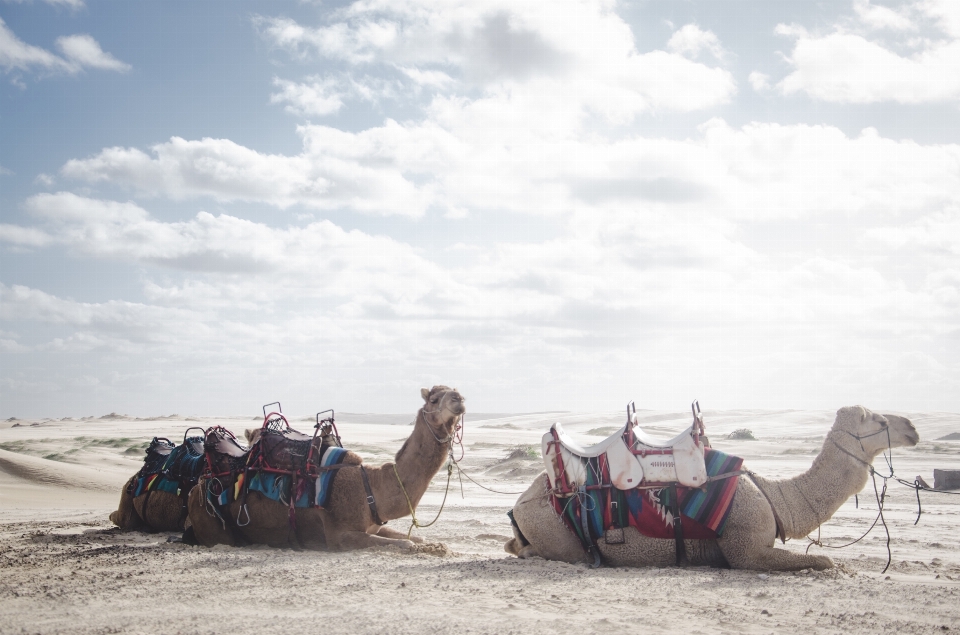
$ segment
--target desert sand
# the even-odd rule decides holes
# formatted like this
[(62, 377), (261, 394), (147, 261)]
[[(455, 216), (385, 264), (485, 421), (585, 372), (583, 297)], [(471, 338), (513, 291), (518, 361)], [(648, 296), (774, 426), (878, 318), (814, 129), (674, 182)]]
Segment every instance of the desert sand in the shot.
[[(414, 533), (449, 549), (414, 553), (369, 550), (348, 553), (312, 552), (265, 548), (193, 547), (174, 542), (178, 534), (120, 533), (106, 517), (116, 507), (123, 482), (140, 468), (143, 448), (154, 435), (180, 440), (188, 426), (224, 425), (238, 434), (260, 422), (256, 417), (191, 418), (175, 416), (140, 419), (119, 415), (57, 420), (8, 420), (0, 425), (0, 633), (550, 633), (633, 632), (656, 633), (924, 633), (960, 631), (960, 495), (922, 493), (923, 512), (918, 523), (915, 491), (890, 480), (885, 511), (893, 559), (886, 574), (886, 535), (880, 526), (858, 544), (839, 550), (810, 547), (835, 559), (837, 567), (831, 571), (786, 573), (699, 568), (595, 569), (538, 559), (518, 560), (502, 550), (511, 533), (506, 511), (542, 467), (538, 439), (554, 420), (587, 444), (598, 441), (622, 423), (623, 413), (605, 413), (467, 414), (461, 467), (482, 485), (507, 493), (493, 493), (456, 477), (438, 523)], [(769, 477), (788, 477), (806, 470), (835, 417), (833, 411), (707, 411), (703, 414), (713, 447), (746, 458), (746, 467)], [(960, 441), (936, 440), (960, 430), (960, 414), (900, 413), (912, 418), (922, 438), (918, 447), (893, 451), (895, 474), (910, 481), (918, 474), (932, 484), (933, 468), (960, 469)], [(413, 415), (338, 415), (337, 423), (345, 445), (374, 464), (390, 460), (408, 434)], [(874, 520), (878, 507), (870, 484), (822, 527), (823, 543), (844, 544), (860, 536)], [(668, 437), (690, 424), (688, 411), (639, 413), (642, 427), (653, 434)], [(422, 523), (433, 519), (442, 500), (446, 476), (442, 469), (418, 509)], [(725, 439), (733, 429), (752, 429), (756, 441)], [(290, 419), (302, 431), (311, 430), (311, 416)], [(788, 541), (786, 549), (806, 550), (807, 541)], [(887, 472), (882, 456), (874, 463), (879, 473)], [(410, 523), (402, 520), (390, 524), (405, 531)]]

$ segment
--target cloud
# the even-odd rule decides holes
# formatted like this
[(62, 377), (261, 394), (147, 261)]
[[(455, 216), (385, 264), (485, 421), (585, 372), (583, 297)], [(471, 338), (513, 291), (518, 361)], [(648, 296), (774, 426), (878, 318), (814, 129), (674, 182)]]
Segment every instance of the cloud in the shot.
[[(654, 139), (628, 135), (615, 140), (577, 131), (577, 116), (542, 101), (529, 103), (512, 94), (473, 100), (434, 98), (424, 122), (393, 123), (353, 133), (318, 125), (300, 126), (304, 150), (296, 156), (265, 155), (225, 140), (188, 141), (176, 138), (153, 147), (153, 157), (133, 148), (109, 148), (88, 159), (70, 160), (61, 170), (63, 176), (92, 183), (113, 183), (149, 195), (177, 199), (209, 197), (222, 201), (258, 201), (284, 208), (295, 204), (318, 210), (343, 208), (367, 214), (420, 217), (433, 207), (454, 218), (491, 210), (559, 218), (581, 207), (634, 203), (695, 209), (706, 200), (723, 218), (770, 219), (924, 213), (950, 201), (960, 188), (960, 148), (954, 144), (928, 145), (884, 139), (872, 128), (853, 138), (830, 126), (750, 124), (735, 130), (718, 118), (701, 125), (699, 137), (683, 140)], [(539, 121), (527, 120), (527, 112), (540, 112)]]
[(762, 92), (770, 88), (769, 79), (768, 75), (755, 71), (754, 71), (749, 74), (748, 80), (755, 91)]
[(281, 90), (271, 95), (271, 103), (287, 103), (286, 109), (295, 114), (308, 116), (313, 115), (323, 116), (337, 112), (343, 105), (342, 95), (337, 81), (332, 78), (315, 78), (308, 83), (300, 83), (274, 78), (274, 86)]
[[(851, 25), (836, 24), (831, 33), (813, 35), (797, 25), (777, 25), (777, 33), (797, 40), (787, 60), (794, 70), (776, 85), (784, 95), (804, 93), (815, 99), (829, 102), (862, 104), (882, 102), (896, 102), (906, 104), (939, 103), (960, 100), (960, 13), (953, 2), (941, 1), (922, 2), (913, 6), (920, 13), (914, 18), (907, 14), (907, 9), (896, 11), (861, 0), (855, 0), (854, 5), (856, 19)], [(947, 39), (931, 37), (889, 42), (875, 38), (871, 31), (879, 28), (898, 33), (911, 33), (918, 30), (920, 22), (933, 22), (948, 35)]]
[(26, 44), (21, 40), (7, 27), (5, 22), (0, 17), (0, 66), (4, 67), (8, 72), (13, 69), (26, 70), (36, 67), (45, 69), (69, 72), (71, 67), (66, 61), (44, 49)]
[(282, 208), (297, 204), (319, 209), (345, 208), (368, 214), (421, 216), (431, 201), (430, 185), (420, 186), (404, 177), (389, 155), (363, 156), (361, 149), (370, 146), (361, 140), (368, 134), (360, 133), (360, 148), (352, 147), (355, 136), (332, 128), (313, 127), (304, 132), (305, 152), (296, 156), (263, 154), (225, 139), (206, 139), (190, 141), (175, 137), (168, 142), (153, 146), (151, 156), (136, 148), (107, 148), (90, 158), (69, 160), (60, 171), (65, 177), (94, 183), (105, 182), (116, 183), (149, 195), (162, 195), (178, 200), (198, 196), (209, 196), (220, 201), (256, 201)]
[(884, 6), (872, 5), (869, 0), (854, 0), (853, 4), (854, 10), (858, 17), (864, 24), (877, 29), (888, 29), (896, 31), (916, 31), (918, 27), (914, 21), (902, 11), (898, 11)]
[(618, 122), (627, 121), (642, 111), (691, 111), (728, 102), (737, 89), (731, 74), (722, 68), (710, 67), (684, 58), (705, 49), (719, 56), (723, 49), (715, 35), (690, 24), (673, 37), (673, 48), (684, 53), (659, 51), (638, 54), (631, 30), (607, 3), (589, 1), (565, 3), (549, 13), (530, 5), (507, 2), (466, 2), (439, 6), (420, 2), (356, 3), (336, 14), (339, 20), (320, 27), (304, 26), (290, 19), (259, 16), (253, 21), (264, 39), (297, 59), (307, 60), (317, 56), (341, 61), (355, 67), (376, 68), (381, 72), (398, 69), (413, 82), (414, 93), (425, 84), (451, 91), (458, 87), (490, 91), (491, 96), (508, 90), (520, 100), (539, 94), (562, 95), (567, 109), (593, 111)]
[[(345, 73), (338, 76), (308, 76), (305, 82), (295, 82), (274, 77), (274, 85), (281, 91), (271, 95), (271, 103), (286, 103), (285, 111), (301, 116), (323, 116), (338, 112), (347, 100), (363, 101), (377, 103), (385, 99), (397, 99), (396, 82), (382, 78), (369, 77), (355, 78)], [(416, 78), (423, 81), (441, 81), (437, 78)]]
[[(84, 0), (42, 0), (44, 3), (56, 6), (60, 5), (75, 10), (80, 9), (85, 7), (85, 3)], [(3, 0), (6, 2), (14, 2), (19, 4), (30, 3), (34, 0)]]
[(125, 72), (131, 69), (130, 65), (122, 62), (102, 50), (98, 42), (89, 35), (72, 35), (58, 38), (57, 45), (65, 57), (60, 57), (42, 48), (27, 44), (18, 38), (6, 25), (0, 17), (0, 66), (8, 72), (15, 70), (26, 71), (40, 69), (53, 73), (77, 74), (87, 68)]
[(717, 59), (722, 59), (725, 54), (718, 37), (712, 32), (701, 30), (696, 24), (688, 24), (675, 32), (667, 43), (667, 48), (672, 52), (696, 59), (704, 49)]
[(121, 62), (108, 53), (104, 52), (97, 41), (88, 34), (59, 37), (55, 43), (64, 55), (74, 67), (80, 68), (84, 67), (123, 72), (129, 71), (132, 67), (128, 64)]

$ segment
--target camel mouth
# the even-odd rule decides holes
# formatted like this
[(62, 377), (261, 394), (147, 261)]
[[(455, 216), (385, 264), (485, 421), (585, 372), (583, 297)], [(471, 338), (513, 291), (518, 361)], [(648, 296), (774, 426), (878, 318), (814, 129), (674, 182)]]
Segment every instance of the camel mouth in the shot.
[(884, 415), (892, 429), (899, 431), (903, 438), (904, 446), (911, 447), (918, 445), (920, 439), (919, 434), (914, 425), (908, 418), (895, 415)]

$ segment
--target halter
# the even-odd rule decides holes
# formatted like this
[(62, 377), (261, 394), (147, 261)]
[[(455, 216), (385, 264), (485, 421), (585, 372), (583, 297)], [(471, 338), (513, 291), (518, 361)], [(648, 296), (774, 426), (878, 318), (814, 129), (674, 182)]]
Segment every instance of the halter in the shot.
[[(881, 428), (874, 432), (868, 434), (858, 435), (843, 429), (841, 431), (857, 440), (862, 451), (866, 456), (866, 450), (863, 445), (862, 440), (884, 433), (887, 435), (887, 450), (883, 451), (884, 458), (887, 463), (890, 474), (887, 478), (893, 476), (892, 455), (892, 443), (890, 437), (890, 428), (889, 424), (881, 424)], [(857, 456), (842, 446), (832, 437), (828, 436), (828, 439), (843, 453), (849, 456), (866, 467), (871, 475), (876, 474), (876, 470), (871, 463)]]
[(439, 445), (451, 444), (451, 451), (452, 449), (452, 443), (456, 432), (462, 429), (464, 414), (460, 413), (460, 420), (455, 427), (453, 432), (443, 439), (438, 437), (430, 424), (426, 419), (425, 414), (432, 414), (441, 412), (446, 408), (439, 408), (432, 410), (426, 410), (426, 405), (418, 410), (418, 418), (422, 418), (424, 423), (431, 434)]

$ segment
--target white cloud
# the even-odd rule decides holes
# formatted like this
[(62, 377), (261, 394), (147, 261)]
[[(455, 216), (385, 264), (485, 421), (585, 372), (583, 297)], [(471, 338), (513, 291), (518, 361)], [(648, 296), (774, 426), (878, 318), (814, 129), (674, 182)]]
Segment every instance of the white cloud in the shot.
[[(689, 111), (725, 103), (735, 94), (735, 83), (727, 70), (693, 62), (680, 54), (661, 51), (638, 54), (631, 30), (606, 2), (587, 1), (556, 4), (549, 12), (533, 4), (470, 1), (440, 6), (413, 1), (356, 3), (339, 13), (341, 20), (322, 27), (305, 27), (287, 18), (258, 17), (255, 22), (265, 40), (301, 59), (314, 55), (342, 60), (352, 65), (399, 68), (416, 86), (453, 87), (459, 83), (501, 94), (505, 89), (520, 99), (536, 94), (562, 95), (566, 109), (587, 109), (620, 122), (646, 111), (672, 110)], [(693, 55), (704, 48), (719, 56), (723, 52), (716, 35), (689, 25), (674, 37), (674, 47)]]
[[(176, 199), (207, 195), (221, 201), (256, 201), (283, 208), (296, 204), (321, 209), (347, 208), (367, 214), (421, 216), (431, 200), (430, 186), (419, 186), (405, 178), (388, 155), (374, 152), (368, 157), (351, 145), (355, 136), (332, 128), (304, 128), (305, 150), (298, 156), (266, 155), (224, 139), (185, 140), (177, 137), (152, 147), (153, 157), (135, 148), (108, 148), (93, 157), (68, 161), (61, 170), (64, 176), (93, 183), (104, 182), (118, 183), (149, 195), (161, 195)], [(361, 140), (369, 135), (360, 132), (360, 148), (370, 148)]]
[(80, 68), (84, 67), (123, 72), (129, 71), (132, 66), (118, 60), (110, 54), (103, 51), (97, 41), (89, 35), (84, 34), (60, 37), (56, 42), (57, 46), (73, 66)]
[(21, 40), (9, 29), (4, 21), (0, 17), (0, 66), (9, 72), (13, 70), (27, 71), (41, 69), (46, 71), (73, 74), (79, 73), (85, 68), (92, 68), (116, 71), (128, 71), (131, 67), (103, 51), (97, 41), (89, 35), (75, 35), (58, 38), (57, 45), (64, 54), (64, 59), (42, 48), (27, 44)]
[[(813, 34), (796, 25), (777, 25), (776, 33), (798, 40), (787, 60), (795, 69), (776, 85), (785, 94), (805, 93), (816, 99), (838, 103), (873, 103), (890, 101), (908, 104), (950, 102), (960, 99), (960, 15), (957, 3), (948, 0), (923, 2), (897, 11), (861, 0), (854, 0), (856, 19), (852, 24), (838, 24), (827, 34)], [(911, 34), (907, 40), (890, 42), (876, 38), (869, 32), (874, 29), (885, 29), (898, 33), (910, 33), (918, 30), (918, 21), (935, 20), (949, 38), (917, 38)], [(920, 11), (915, 19), (907, 14), (912, 8)]]
[(696, 59), (700, 54), (704, 49), (717, 59), (722, 59), (725, 54), (718, 37), (711, 31), (704, 31), (694, 24), (687, 24), (673, 34), (667, 43), (667, 48), (672, 52)]
[(8, 71), (15, 69), (26, 70), (36, 67), (53, 70), (69, 71), (69, 66), (64, 60), (44, 49), (27, 44), (21, 40), (7, 27), (5, 22), (0, 17), (0, 65)]
[(854, 0), (853, 5), (855, 12), (861, 21), (872, 28), (887, 29), (898, 31), (916, 31), (918, 27), (914, 21), (902, 11), (897, 11), (887, 7), (871, 4), (870, 0)]
[(762, 92), (770, 88), (768, 75), (755, 71), (754, 71), (749, 74), (748, 79), (753, 89), (758, 92)]
[(953, 38), (960, 38), (960, 5), (952, 0), (923, 0), (916, 5), (926, 15), (936, 20), (939, 27), (944, 33)]
[(384, 99), (393, 99), (397, 97), (395, 82), (380, 78), (369, 77), (357, 78), (344, 74), (340, 76), (315, 76), (307, 77), (305, 82), (295, 82), (274, 77), (274, 85), (281, 91), (271, 95), (271, 103), (286, 103), (285, 111), (301, 116), (323, 116), (338, 112), (344, 104), (345, 100), (359, 100), (376, 103)]
[[(60, 5), (75, 10), (86, 7), (85, 6), (84, 0), (41, 0), (46, 3), (55, 6)], [(3, 0), (6, 2), (14, 2), (19, 4), (32, 2), (34, 0)]]
[(314, 78), (308, 83), (300, 83), (274, 78), (274, 85), (280, 91), (271, 95), (271, 103), (287, 103), (286, 110), (295, 114), (308, 116), (313, 115), (323, 116), (337, 112), (343, 105), (341, 90), (338, 82), (332, 78)]

